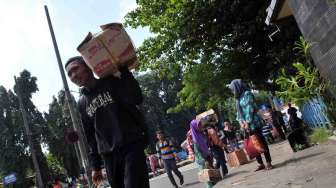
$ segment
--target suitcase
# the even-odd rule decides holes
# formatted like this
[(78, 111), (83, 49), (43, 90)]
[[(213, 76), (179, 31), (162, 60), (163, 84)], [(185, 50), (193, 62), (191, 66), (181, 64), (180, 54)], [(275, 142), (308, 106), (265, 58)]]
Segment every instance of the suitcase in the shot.
[(223, 179), (222, 178), (220, 171), (217, 169), (204, 169), (202, 170), (198, 173), (198, 178), (200, 182), (217, 182)]
[(242, 149), (238, 149), (240, 150), (236, 150), (232, 152), (227, 155), (228, 163), (230, 167), (235, 167), (248, 163), (248, 161), (245, 151)]

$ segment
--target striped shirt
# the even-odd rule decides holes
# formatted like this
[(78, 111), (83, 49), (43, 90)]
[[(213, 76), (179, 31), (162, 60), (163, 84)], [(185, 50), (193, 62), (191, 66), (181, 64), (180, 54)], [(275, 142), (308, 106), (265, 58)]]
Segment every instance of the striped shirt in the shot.
[(158, 141), (156, 145), (156, 149), (158, 157), (161, 159), (161, 158), (165, 160), (166, 159), (174, 159), (176, 155), (176, 151), (171, 140), (166, 139), (163, 141)]

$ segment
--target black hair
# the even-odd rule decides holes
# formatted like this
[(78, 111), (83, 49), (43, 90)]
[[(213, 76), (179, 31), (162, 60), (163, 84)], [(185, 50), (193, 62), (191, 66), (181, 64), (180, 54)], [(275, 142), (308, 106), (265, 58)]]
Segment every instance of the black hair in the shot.
[(65, 68), (71, 63), (75, 61), (86, 66), (87, 67), (88, 67), (85, 62), (83, 58), (84, 57), (79, 56), (75, 56), (70, 58), (69, 58), (65, 64)]
[(158, 130), (157, 132), (156, 130), (156, 134), (164, 134), (162, 130)]

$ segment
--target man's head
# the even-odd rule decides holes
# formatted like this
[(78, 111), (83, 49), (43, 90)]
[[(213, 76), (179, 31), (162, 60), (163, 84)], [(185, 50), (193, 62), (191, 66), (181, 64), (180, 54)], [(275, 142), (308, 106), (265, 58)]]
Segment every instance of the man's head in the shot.
[(225, 121), (224, 123), (224, 127), (230, 127), (231, 125), (229, 121)]
[(291, 103), (288, 103), (288, 107), (291, 107)]
[(164, 140), (165, 137), (163, 132), (161, 131), (157, 131), (156, 134), (157, 139), (160, 140)]
[(70, 79), (70, 80), (78, 86), (83, 87), (87, 87), (89, 86), (91, 81), (94, 80), (93, 72), (90, 69), (86, 64), (83, 58), (79, 56), (75, 56), (77, 57), (73, 57), (68, 60), (65, 65), (65, 68)]

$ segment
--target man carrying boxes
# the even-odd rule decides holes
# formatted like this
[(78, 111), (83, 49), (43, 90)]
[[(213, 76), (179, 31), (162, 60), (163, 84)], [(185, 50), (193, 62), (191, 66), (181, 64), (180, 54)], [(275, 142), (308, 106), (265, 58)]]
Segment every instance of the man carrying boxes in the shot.
[[(106, 44), (94, 47), (86, 44), (92, 39), (88, 39), (84, 43), (80, 45), (79, 49), (84, 46), (88, 47), (91, 57), (82, 55), (86, 58), (78, 57), (70, 58), (66, 63), (65, 68), (70, 79), (74, 83), (82, 89), (80, 98), (78, 102), (78, 106), (89, 150), (89, 158), (92, 169), (92, 176), (93, 182), (97, 185), (102, 179), (102, 166), (104, 161), (108, 180), (112, 188), (149, 188), (149, 182), (144, 149), (147, 143), (146, 132), (143, 116), (137, 106), (142, 103), (142, 93), (138, 83), (129, 70), (129, 63), (119, 61), (130, 51), (119, 50), (125, 52), (120, 54), (109, 51), (109, 57), (93, 58)], [(108, 45), (113, 46), (122, 45), (122, 40), (117, 40), (122, 28), (119, 24), (119, 29), (115, 36), (105, 36), (110, 38)], [(97, 79), (93, 76), (93, 72), (101, 78)], [(113, 56), (116, 61), (110, 61)], [(100, 65), (98, 68), (94, 65)], [(105, 30), (110, 28), (104, 27)], [(100, 61), (96, 62), (97, 58)], [(117, 43), (112, 42), (117, 41)]]

